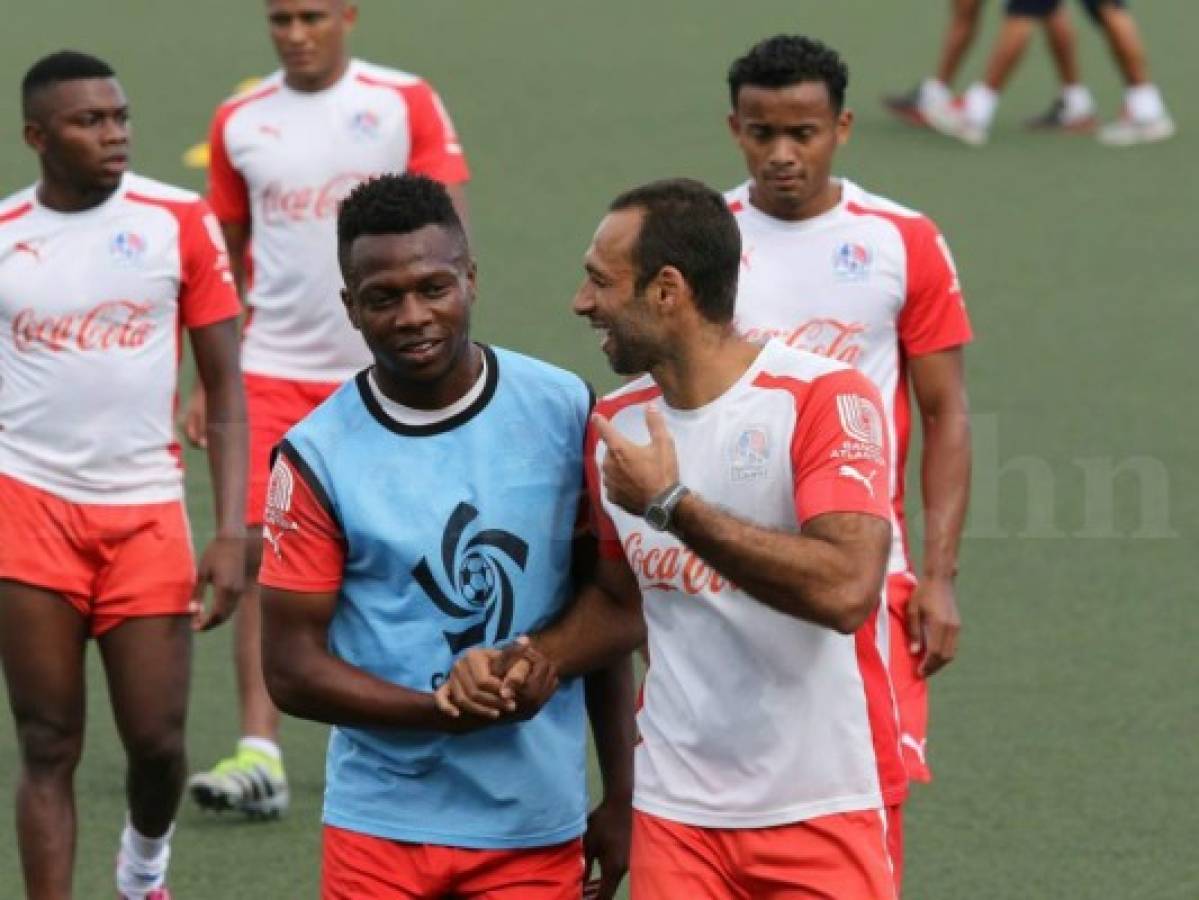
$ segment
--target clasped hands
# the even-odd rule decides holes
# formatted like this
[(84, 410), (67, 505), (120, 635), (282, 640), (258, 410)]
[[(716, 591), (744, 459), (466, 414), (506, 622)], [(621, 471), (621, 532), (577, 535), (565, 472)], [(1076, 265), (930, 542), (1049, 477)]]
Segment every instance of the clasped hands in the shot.
[(457, 721), (463, 728), (468, 729), (509, 721), (523, 721), (533, 717), (556, 691), (559, 681), (557, 670), (548, 658), (534, 647), (527, 637), (523, 636), (503, 646), (474, 648), (463, 653), (455, 662), (447, 679), (434, 693), (437, 708), (444, 715)]

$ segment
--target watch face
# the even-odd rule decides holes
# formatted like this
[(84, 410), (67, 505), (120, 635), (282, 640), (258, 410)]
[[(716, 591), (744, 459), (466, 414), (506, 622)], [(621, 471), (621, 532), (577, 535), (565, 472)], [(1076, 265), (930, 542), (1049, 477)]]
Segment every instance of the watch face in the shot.
[(662, 506), (654, 505), (647, 508), (644, 517), (645, 521), (654, 529), (660, 531), (664, 530), (668, 522), (669, 514)]

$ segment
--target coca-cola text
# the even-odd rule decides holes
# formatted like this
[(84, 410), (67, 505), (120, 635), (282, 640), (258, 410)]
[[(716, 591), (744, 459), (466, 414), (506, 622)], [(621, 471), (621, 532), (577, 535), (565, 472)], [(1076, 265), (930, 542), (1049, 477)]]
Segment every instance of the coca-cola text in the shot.
[(155, 324), (148, 317), (153, 305), (125, 300), (104, 301), (86, 312), (40, 317), (32, 307), (21, 310), (14, 318), (12, 328), (15, 347), (19, 352), (31, 352), (39, 346), (56, 352), (70, 349), (85, 351), (104, 351), (116, 348), (131, 349), (143, 346)]
[(768, 338), (778, 338), (792, 347), (835, 359), (855, 366), (864, 350), (858, 339), (864, 332), (866, 326), (861, 323), (848, 323), (829, 318), (815, 318), (788, 329), (772, 329), (750, 328), (743, 331), (744, 337), (749, 340), (759, 341)]
[(278, 182), (271, 182), (264, 188), (262, 199), (263, 217), (266, 223), (273, 225), (331, 219), (336, 215), (340, 203), (356, 186), (367, 179), (368, 175), (353, 173), (344, 173), (334, 177), (321, 186), (286, 187)]
[(691, 595), (714, 594), (734, 585), (720, 575), (692, 550), (681, 545), (645, 550), (643, 545), (644, 539), (642, 532), (632, 531), (626, 537), (623, 547), (627, 561), (643, 586), (677, 590)]

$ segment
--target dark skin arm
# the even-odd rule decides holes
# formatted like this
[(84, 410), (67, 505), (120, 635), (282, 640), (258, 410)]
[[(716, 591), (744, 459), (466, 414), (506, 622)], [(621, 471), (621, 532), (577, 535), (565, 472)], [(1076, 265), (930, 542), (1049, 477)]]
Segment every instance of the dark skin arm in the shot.
[(923, 655), (919, 671), (926, 678), (950, 662), (956, 654), (960, 625), (954, 581), (957, 572), (958, 552), (969, 499), (971, 452), (969, 412), (961, 347), (909, 359), (909, 368), (922, 426), (921, 486), (924, 510), (924, 539), (921, 578), (909, 602), (907, 629), (910, 652)]
[[(584, 840), (585, 869), (584, 900), (611, 900), (628, 868), (631, 838), (634, 746), (636, 741), (635, 708), (635, 679), (631, 655), (626, 655), (610, 665), (585, 677), (585, 698), (603, 789), (603, 798), (589, 815)], [(595, 538), (588, 534), (575, 539), (573, 554), (576, 587), (594, 579), (598, 553)]]
[(268, 690), (277, 707), (290, 715), (334, 725), (433, 730), (460, 733), (494, 721), (490, 718), (480, 720), (467, 714), (452, 719), (439, 712), (431, 693), (412, 690), (381, 679), (334, 656), (328, 649), (328, 631), (338, 600), (337, 592), (306, 593), (261, 586), (263, 671)]
[[(216, 534), (203, 553), (197, 568), (197, 585), (192, 605), (193, 628), (203, 631), (218, 625), (232, 614), (244, 585), (244, 528), (243, 521), (246, 487), (248, 443), (245, 402), (238, 361), (239, 351), (237, 322), (230, 319), (189, 331), (199, 382), (205, 386), (207, 399), (207, 441), (210, 449), (209, 462), (216, 514)], [(213, 589), (213, 600), (206, 612), (203, 606), (203, 596), (209, 584)]]
[[(206, 422), (209, 411), (205, 399), (205, 391), (207, 386), (202, 379), (195, 379), (185, 407), (182, 422), (182, 430), (187, 440), (195, 446), (203, 448), (208, 447), (208, 430)], [(236, 289), (240, 297), (244, 297), (245, 255), (249, 245), (250, 233), (249, 223), (222, 223), (221, 228), (228, 250), (230, 270), (234, 278)]]
[[(773, 530), (745, 521), (691, 493), (675, 509), (673, 529), (680, 539), (718, 572), (756, 600), (788, 615), (850, 635), (862, 625), (878, 604), (890, 540), (890, 523), (876, 516), (854, 513), (826, 513), (804, 523), (799, 534)], [(632, 443), (600, 416), (593, 419), (608, 449), (602, 470), (604, 486), (610, 500), (634, 515), (641, 516), (652, 499), (678, 480), (678, 466), (673, 442), (659, 411), (650, 406), (645, 414), (651, 442), (643, 446)]]
[[(633, 755), (636, 733), (634, 710), (635, 689), (631, 655), (626, 655), (623, 659), (586, 677), (585, 686), (587, 708), (603, 787), (603, 798), (589, 816), (584, 841), (585, 865), (584, 897), (596, 900), (611, 900), (627, 870), (631, 835), (631, 805), (633, 786)], [(597, 866), (598, 876), (591, 876)]]

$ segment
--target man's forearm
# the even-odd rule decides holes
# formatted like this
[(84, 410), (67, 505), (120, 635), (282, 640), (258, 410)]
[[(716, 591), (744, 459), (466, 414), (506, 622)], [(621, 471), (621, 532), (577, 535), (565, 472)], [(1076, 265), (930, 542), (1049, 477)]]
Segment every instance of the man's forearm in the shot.
[(531, 636), (534, 646), (550, 660), (562, 678), (579, 676), (618, 662), (644, 643), (646, 634), (644, 619), (640, 607), (618, 601), (596, 584), (589, 584), (581, 589), (575, 601), (564, 617), (545, 631)]
[[(674, 530), (686, 544), (721, 575), (756, 600), (783, 613), (819, 625), (847, 632), (855, 630), (876, 602), (886, 557), (878, 558), (889, 532), (888, 524), (873, 516), (853, 516), (857, 534), (838, 534), (838, 543), (812, 536), (782, 532), (748, 523), (691, 493), (675, 509)], [(860, 552), (847, 551), (845, 543), (852, 543)]]
[(413, 690), (388, 682), (322, 651), (305, 652), (303, 662), (292, 660), (283, 663), (264, 646), (264, 669), (269, 693), (282, 711), (297, 717), (339, 726), (440, 730), (452, 730), (452, 721), (438, 712), (432, 694)]
[(217, 534), (225, 536), (241, 536), (244, 532), (244, 512), (247, 474), (248, 434), (244, 393), (240, 381), (226, 377), (215, 390), (207, 394), (207, 424), (206, 431), (210, 472), (212, 477), (217, 526)]
[(923, 445), (921, 465), (924, 528), (922, 575), (928, 578), (951, 578), (956, 575), (960, 540), (968, 506), (971, 464), (970, 426), (968, 412), (962, 411), (923, 416)]
[(604, 799), (622, 802), (630, 801), (633, 788), (633, 751), (636, 738), (634, 677), (631, 654), (622, 659), (587, 676), (585, 685), (587, 706), (604, 792)]

